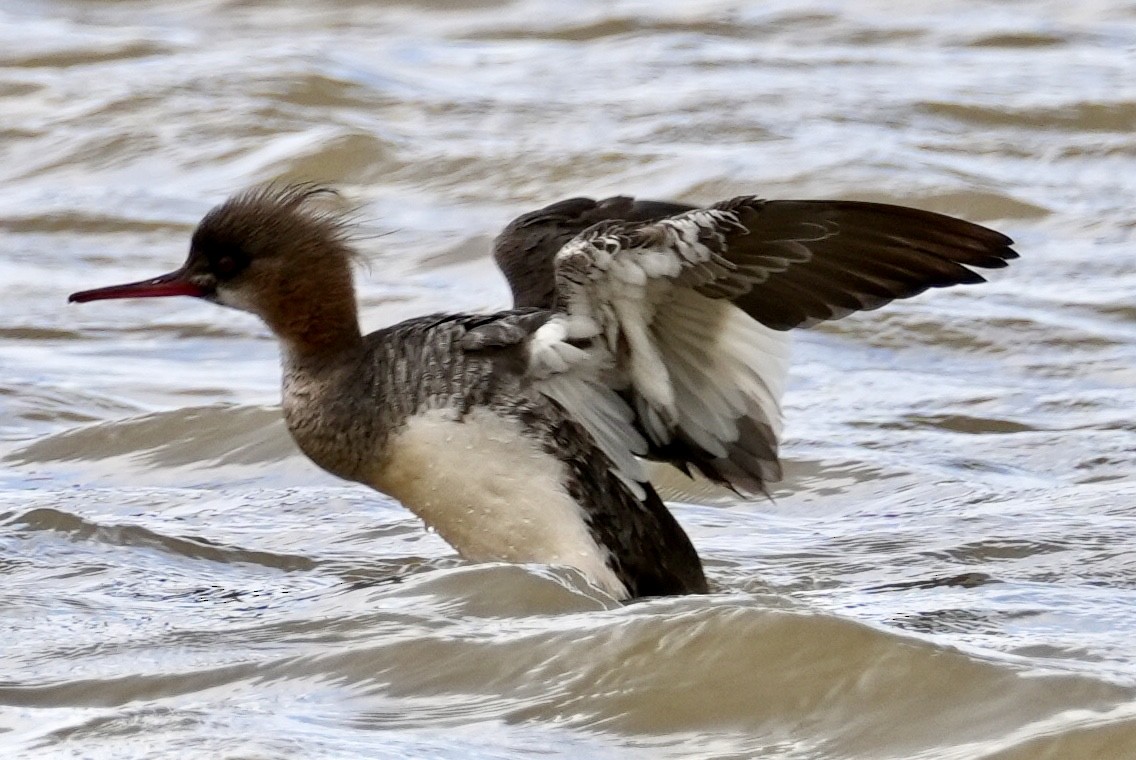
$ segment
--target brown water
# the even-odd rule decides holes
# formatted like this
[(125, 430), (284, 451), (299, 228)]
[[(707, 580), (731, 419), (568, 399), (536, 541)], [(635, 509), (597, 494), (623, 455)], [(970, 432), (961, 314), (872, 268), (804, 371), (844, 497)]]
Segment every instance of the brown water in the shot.
[[(16, 2), (0, 8), (0, 620), (0, 755), (16, 758), (1136, 758), (1136, 6), (1119, 0), (1072, 3), (909, 2), (443, 2)], [(715, 594), (614, 606), (560, 569), (465, 564), (395, 503), (322, 474), (295, 452), (279, 419), (275, 344), (253, 317), (188, 300), (67, 306), (69, 291), (160, 273), (178, 265), (198, 216), (235, 188), (277, 177), (331, 181), (361, 206), (371, 267), (360, 276), (366, 327), (441, 308), (485, 309), (505, 304), (507, 291), (486, 257), (489, 239), (512, 214), (573, 194), (627, 193), (705, 203), (744, 192), (774, 197), (839, 197), (904, 202), (985, 222), (1014, 236), (1024, 257), (985, 286), (939, 292), (797, 335), (784, 450), (788, 475), (772, 502), (740, 503), (666, 475), (673, 507), (706, 560)]]

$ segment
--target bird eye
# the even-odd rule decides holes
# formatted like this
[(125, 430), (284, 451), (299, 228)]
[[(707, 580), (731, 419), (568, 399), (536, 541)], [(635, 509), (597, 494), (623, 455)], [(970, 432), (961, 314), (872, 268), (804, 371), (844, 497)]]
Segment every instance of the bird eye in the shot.
[(213, 259), (211, 267), (215, 275), (223, 279), (232, 277), (239, 273), (244, 267), (246, 263), (245, 259), (236, 255), (228, 254), (223, 254)]

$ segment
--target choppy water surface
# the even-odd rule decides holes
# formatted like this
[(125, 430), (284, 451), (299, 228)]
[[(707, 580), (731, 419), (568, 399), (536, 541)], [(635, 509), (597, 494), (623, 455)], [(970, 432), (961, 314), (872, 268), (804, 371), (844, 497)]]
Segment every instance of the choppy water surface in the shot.
[[(0, 12), (0, 620), (0, 754), (11, 757), (394, 758), (413, 757), (1136, 758), (1136, 211), (1136, 8), (1120, 0), (1074, 3), (944, 2), (927, 11), (908, 3), (577, 2), (204, 2), (8, 2)], [(1024, 257), (986, 286), (938, 292), (798, 335), (784, 446), (788, 477), (770, 502), (741, 503), (666, 475), (674, 509), (706, 559), (715, 594), (616, 606), (559, 569), (466, 565), (395, 503), (322, 474), (295, 452), (279, 419), (275, 344), (253, 317), (182, 299), (67, 306), (69, 291), (166, 272), (181, 262), (193, 223), (234, 188), (278, 177), (331, 181), (360, 206), (370, 267), (360, 275), (366, 327), (441, 308), (485, 309), (505, 304), (507, 291), (486, 257), (489, 239), (511, 215), (569, 195), (626, 193), (707, 203), (742, 192), (775, 197), (840, 197), (909, 203), (990, 224), (1014, 236)]]

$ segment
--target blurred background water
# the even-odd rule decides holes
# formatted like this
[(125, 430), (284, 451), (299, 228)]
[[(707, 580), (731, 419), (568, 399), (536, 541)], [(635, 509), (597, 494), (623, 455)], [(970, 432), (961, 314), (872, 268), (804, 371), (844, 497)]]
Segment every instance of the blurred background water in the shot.
[[(9, 758), (583, 758), (1136, 758), (1136, 252), (1136, 5), (1119, 0), (1074, 3), (953, 0), (926, 7), (890, 0), (778, 2), (445, 2), (37, 2), (10, 0), (0, 12), (0, 749)], [(179, 265), (198, 217), (238, 187), (277, 178), (331, 182), (360, 208), (368, 266), (359, 276), (365, 328), (434, 310), (501, 308), (509, 292), (487, 257), (491, 238), (510, 217), (563, 197), (620, 193), (707, 203), (734, 195), (894, 201), (966, 217), (1012, 234), (1023, 258), (982, 286), (933, 293), (796, 335), (784, 449), (788, 475), (770, 501), (742, 502), (662, 472), (667, 497), (706, 560), (714, 594), (613, 606), (565, 570), (465, 563), (395, 503), (322, 474), (295, 451), (279, 418), (277, 348), (255, 318), (186, 299), (67, 306), (69, 291), (159, 274)]]

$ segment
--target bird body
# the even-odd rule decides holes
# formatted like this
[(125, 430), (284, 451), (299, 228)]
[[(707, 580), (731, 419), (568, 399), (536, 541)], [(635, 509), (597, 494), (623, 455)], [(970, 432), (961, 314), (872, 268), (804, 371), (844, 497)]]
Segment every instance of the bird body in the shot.
[(522, 216), (509, 225), (496, 242), (496, 259), (511, 283), (516, 307), (496, 314), (441, 314), (415, 318), (364, 336), (359, 332), (351, 265), (354, 253), (344, 221), (316, 207), (319, 188), (270, 185), (239, 194), (211, 211), (196, 229), (185, 266), (160, 278), (74, 294), (72, 301), (188, 294), (254, 313), (266, 323), (282, 344), (284, 418), (297, 445), (319, 466), (340, 477), (369, 485), (399, 500), (468, 559), (550, 563), (573, 567), (616, 598), (704, 592), (708, 587), (697, 551), (647, 480), (643, 458), (665, 461), (744, 493), (759, 493), (779, 478), (780, 400), (787, 370), (787, 329), (871, 308), (935, 287), (983, 281), (970, 267), (999, 267), (1015, 256), (1008, 238), (992, 230), (938, 214), (895, 206), (844, 201), (767, 201), (744, 196), (703, 209), (656, 201), (570, 199)]
[[(356, 350), (333, 361), (284, 354), (283, 409), (287, 426), (300, 449), (318, 465), (335, 475), (371, 486), (397, 499), (468, 559), (557, 564), (577, 568), (594, 583), (618, 598), (705, 590), (705, 580), (693, 546), (656, 495), (636, 497), (579, 423), (551, 398), (531, 387), (523, 354), (531, 333), (517, 332), (514, 342), (465, 350), (461, 342), (479, 329), (511, 323), (535, 329), (548, 315), (532, 309), (493, 315), (435, 315), (413, 319), (365, 336)], [(650, 555), (651, 561), (631, 570), (611, 555), (613, 551), (626, 556)]]

